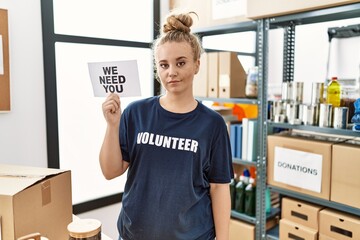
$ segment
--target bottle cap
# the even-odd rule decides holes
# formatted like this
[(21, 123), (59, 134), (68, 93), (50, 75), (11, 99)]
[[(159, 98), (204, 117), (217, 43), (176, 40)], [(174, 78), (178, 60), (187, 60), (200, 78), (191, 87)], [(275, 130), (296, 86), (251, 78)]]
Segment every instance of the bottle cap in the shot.
[(245, 177), (250, 177), (250, 173), (248, 169), (244, 169), (243, 174)]

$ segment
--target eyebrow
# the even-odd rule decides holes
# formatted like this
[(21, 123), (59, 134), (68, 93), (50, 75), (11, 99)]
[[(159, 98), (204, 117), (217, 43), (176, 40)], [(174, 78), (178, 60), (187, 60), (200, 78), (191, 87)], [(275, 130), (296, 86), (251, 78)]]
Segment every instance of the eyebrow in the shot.
[[(176, 62), (177, 61), (184, 59), (188, 59), (187, 58), (186, 56), (183, 56), (176, 58)], [(164, 62), (168, 62), (168, 60), (160, 60), (158, 61), (159, 63)]]

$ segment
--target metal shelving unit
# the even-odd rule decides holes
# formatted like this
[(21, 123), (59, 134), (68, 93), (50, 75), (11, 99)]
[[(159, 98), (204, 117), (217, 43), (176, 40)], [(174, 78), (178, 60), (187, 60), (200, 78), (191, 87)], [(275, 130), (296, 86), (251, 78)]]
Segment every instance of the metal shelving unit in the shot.
[[(268, 35), (270, 29), (280, 28), (284, 28), (284, 50), (283, 81), (293, 81), (294, 65), (294, 53), (296, 25), (306, 24), (360, 17), (360, 3), (352, 4), (305, 12), (278, 17), (266, 18), (253, 21), (230, 24), (198, 29), (195, 31), (200, 37), (215, 35), (249, 31), (256, 31), (257, 35), (256, 40), (257, 44), (255, 58), (256, 56), (256, 64), (259, 68), (258, 85), (258, 99), (244, 99), (232, 98), (228, 99), (210, 98), (197, 98), (202, 101), (206, 100), (210, 101), (252, 104), (258, 105), (258, 116), (259, 126), (258, 137), (259, 141), (258, 150), (258, 157), (255, 162), (251, 162), (240, 159), (233, 159), (234, 164), (253, 166), (257, 168), (256, 216), (252, 217), (232, 211), (231, 217), (256, 225), (256, 239), (264, 239), (277, 240), (279, 235), (279, 229), (278, 225), (266, 232), (266, 223), (267, 219), (279, 215), (280, 209), (272, 209), (271, 214), (265, 214), (265, 193), (267, 186), (266, 181), (267, 141), (268, 129), (277, 128), (295, 129), (321, 133), (359, 137), (360, 133), (347, 130), (324, 128), (313, 126), (294, 125), (288, 124), (267, 122), (267, 111), (268, 49)], [(319, 203), (325, 206), (352, 213), (360, 216), (360, 210), (340, 204), (301, 194), (270, 186), (271, 191), (305, 200), (310, 202)]]
[[(253, 55), (256, 59), (255, 64), (259, 66), (258, 91), (258, 97), (255, 99), (248, 99), (232, 98), (228, 99), (214, 98), (196, 98), (201, 101), (207, 100), (209, 101), (238, 103), (249, 104), (253, 104), (258, 106), (258, 116), (259, 128), (258, 135), (259, 143), (257, 151), (258, 155), (257, 160), (253, 162), (245, 161), (241, 159), (233, 159), (233, 163), (248, 166), (256, 167), (257, 171), (256, 188), (256, 213), (255, 217), (248, 216), (234, 211), (231, 213), (232, 218), (238, 219), (255, 225), (256, 233), (256, 239), (265, 239), (266, 235), (266, 220), (272, 218), (279, 214), (279, 209), (272, 209), (271, 214), (266, 214), (265, 203), (266, 177), (266, 149), (267, 123), (266, 125), (267, 114), (266, 103), (267, 85), (264, 81), (267, 77), (267, 46), (269, 22), (268, 20), (259, 20), (255, 21), (250, 21), (205, 28), (198, 29), (195, 31), (200, 37), (239, 32), (255, 31), (257, 36), (256, 39), (256, 53)], [(249, 55), (247, 52), (245, 55)]]
[[(283, 82), (293, 81), (294, 63), (294, 54), (293, 50), (295, 45), (295, 33), (296, 25), (300, 25), (345, 19), (356, 18), (360, 16), (360, 3), (351, 4), (306, 12), (271, 18), (269, 19), (270, 25), (269, 29), (280, 28), (284, 29), (283, 74)], [(360, 209), (356, 208), (304, 194), (269, 185), (271, 191), (279, 193), (281, 195), (288, 196), (318, 204), (352, 214), (360, 217)], [(275, 128), (303, 130), (308, 132), (328, 134), (339, 136), (345, 136), (350, 138), (355, 137), (360, 137), (360, 133), (347, 129), (342, 129), (324, 128), (315, 126), (295, 125), (284, 123), (276, 123), (267, 121), (267, 125), (270, 130)], [(279, 240), (279, 226), (277, 226), (266, 232), (266, 238), (256, 238), (261, 239)], [(264, 98), (262, 104), (266, 105), (267, 101)], [(266, 84), (266, 77), (262, 83)], [(268, 45), (267, 41), (264, 45)]]

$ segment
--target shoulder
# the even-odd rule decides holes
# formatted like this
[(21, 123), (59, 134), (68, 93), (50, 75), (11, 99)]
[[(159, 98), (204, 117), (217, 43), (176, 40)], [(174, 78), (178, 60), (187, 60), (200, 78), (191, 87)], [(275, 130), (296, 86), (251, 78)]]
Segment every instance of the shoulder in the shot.
[(221, 114), (212, 109), (207, 106), (206, 106), (200, 102), (199, 103), (199, 112), (203, 114), (207, 117), (214, 121), (217, 121), (224, 122), (224, 118), (221, 115)]
[(226, 128), (226, 124), (225, 120), (221, 114), (207, 106), (199, 102), (198, 113), (201, 115), (201, 119), (203, 119), (203, 124), (205, 123), (215, 131), (215, 129), (222, 129)]

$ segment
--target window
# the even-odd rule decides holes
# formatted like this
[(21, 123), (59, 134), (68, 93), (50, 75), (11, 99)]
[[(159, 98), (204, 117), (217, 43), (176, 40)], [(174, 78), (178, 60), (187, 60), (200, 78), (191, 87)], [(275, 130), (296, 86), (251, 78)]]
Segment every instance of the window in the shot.
[[(81, 206), (82, 211), (92, 210), (85, 207), (86, 203), (113, 196), (120, 200), (119, 194), (123, 191), (126, 175), (111, 181), (105, 180), (101, 172), (98, 158), (106, 127), (106, 123), (103, 117), (101, 106), (104, 98), (94, 97), (87, 62), (94, 62), (128, 60), (137, 59), (141, 88), (142, 98), (154, 95), (154, 82), (151, 43), (155, 35), (153, 27), (159, 18), (158, 11), (159, 2), (143, 0), (129, 1), (101, 0), (80, 0), (76, 1), (64, 0), (41, 0), (43, 32), (45, 80), (48, 153), (48, 166), (63, 169), (70, 169), (72, 173), (72, 181), (74, 213), (78, 213), (75, 206)], [(129, 103), (137, 98), (122, 98), (122, 110)]]

